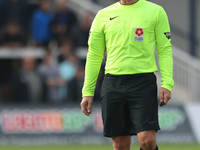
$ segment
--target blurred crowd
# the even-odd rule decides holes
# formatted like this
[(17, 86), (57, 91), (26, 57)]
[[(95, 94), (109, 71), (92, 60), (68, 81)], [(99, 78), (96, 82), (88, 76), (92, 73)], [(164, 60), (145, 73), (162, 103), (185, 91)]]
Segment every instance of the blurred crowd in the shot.
[[(94, 16), (90, 12), (84, 13), (81, 17), (76, 15), (68, 6), (67, 0), (0, 0), (0, 50), (9, 50), (16, 51), (21, 48), (32, 47), (37, 48), (39, 47), (45, 49), (45, 54), (42, 59), (31, 57), (33, 56), (27, 56), (20, 59), (2, 58), (0, 60), (0, 65), (1, 69), (0, 76), (0, 103), (28, 103), (32, 104), (49, 103), (51, 104), (72, 103), (80, 102), (82, 96), (81, 93), (84, 77), (84, 69), (86, 58), (77, 56), (77, 51), (81, 48), (87, 49), (87, 42), (89, 34), (89, 30)], [(103, 73), (102, 71), (99, 81), (101, 83)], [(96, 92), (96, 97), (99, 97), (99, 92)], [(100, 89), (100, 84), (98, 84), (97, 91)]]

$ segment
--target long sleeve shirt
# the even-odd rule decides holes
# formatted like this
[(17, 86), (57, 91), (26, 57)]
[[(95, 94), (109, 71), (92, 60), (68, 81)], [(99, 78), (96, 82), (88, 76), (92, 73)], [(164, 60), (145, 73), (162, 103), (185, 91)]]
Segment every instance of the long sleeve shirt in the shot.
[(173, 57), (171, 41), (170, 28), (168, 18), (166, 13), (162, 7), (158, 5), (148, 1), (144, 0), (140, 0), (134, 4), (130, 5), (123, 5), (118, 2), (110, 6), (99, 11), (94, 20), (91, 27), (89, 41), (88, 39), (89, 50), (87, 56), (86, 68), (85, 73), (85, 80), (82, 92), (83, 97), (88, 96), (93, 96), (96, 84), (97, 79), (104, 54), (105, 47), (107, 51), (107, 57), (105, 69), (105, 74), (119, 75), (134, 74), (157, 72), (158, 70), (156, 63), (155, 56), (155, 50), (157, 45), (157, 51), (159, 64), (161, 75), (162, 84), (161, 86), (171, 91), (173, 87), (174, 83), (173, 78)]

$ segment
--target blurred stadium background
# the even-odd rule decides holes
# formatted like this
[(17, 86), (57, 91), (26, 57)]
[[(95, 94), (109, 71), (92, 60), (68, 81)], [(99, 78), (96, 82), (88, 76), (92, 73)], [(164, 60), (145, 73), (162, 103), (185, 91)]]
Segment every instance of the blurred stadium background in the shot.
[[(107, 144), (112, 141), (102, 136), (102, 126), (99, 96), (101, 84), (104, 72), (104, 62), (103, 62), (96, 89), (93, 113), (91, 117), (85, 117), (81, 112), (79, 106), (81, 99), (81, 90), (83, 83), (85, 62), (87, 51), (87, 42), (90, 25), (94, 17), (98, 10), (119, 0), (0, 0), (0, 108), (0, 149), (5, 150), (13, 150), (22, 149), (22, 147), (8, 147), (8, 145), (62, 145), (57, 147), (53, 146), (40, 148), (38, 147), (32, 147), (35, 149), (53, 149), (57, 150), (66, 149), (85, 149), (78, 146), (68, 146), (78, 144), (91, 144), (93, 145), (85, 148), (97, 149), (100, 147), (92, 144)], [(170, 0), (166, 1), (154, 0), (149, 0), (163, 6), (167, 13), (170, 21), (174, 56), (174, 74), (175, 86), (172, 95), (172, 99), (169, 105), (159, 109), (159, 117), (162, 130), (158, 134), (158, 144), (165, 144), (162, 149), (178, 150), (180, 148), (170, 144), (175, 144), (184, 145), (181, 149), (200, 149), (200, 121), (199, 117), (200, 111), (200, 11), (200, 0)], [(102, 149), (112, 149), (111, 145), (99, 148)], [(156, 73), (158, 80), (158, 86), (160, 86), (160, 75)], [(26, 149), (31, 149), (31, 147), (23, 147)], [(132, 141), (137, 141), (135, 137)], [(189, 144), (194, 144), (193, 148)]]

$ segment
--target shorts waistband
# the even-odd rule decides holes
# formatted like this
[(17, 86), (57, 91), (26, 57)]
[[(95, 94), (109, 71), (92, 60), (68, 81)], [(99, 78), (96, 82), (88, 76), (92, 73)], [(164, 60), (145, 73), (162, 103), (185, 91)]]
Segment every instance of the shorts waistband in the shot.
[(132, 74), (118, 75), (106, 74), (105, 77), (110, 77), (119, 78), (117, 77), (122, 78), (120, 77), (124, 78), (128, 78), (139, 77), (143, 76), (154, 75), (154, 73), (141, 73), (137, 74)]

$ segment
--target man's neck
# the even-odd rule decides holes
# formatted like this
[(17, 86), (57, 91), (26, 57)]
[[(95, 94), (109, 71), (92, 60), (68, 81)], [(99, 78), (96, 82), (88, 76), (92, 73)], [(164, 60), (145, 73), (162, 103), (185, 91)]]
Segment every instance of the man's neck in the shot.
[(135, 3), (140, 0), (120, 0), (120, 3), (124, 5), (130, 5)]

